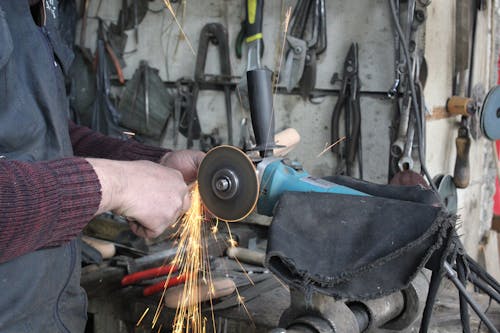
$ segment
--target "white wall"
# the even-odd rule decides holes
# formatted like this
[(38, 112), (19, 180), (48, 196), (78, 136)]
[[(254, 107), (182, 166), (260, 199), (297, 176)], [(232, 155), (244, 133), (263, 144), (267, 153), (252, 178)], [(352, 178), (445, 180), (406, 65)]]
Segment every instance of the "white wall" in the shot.
[[(361, 90), (366, 91), (387, 91), (393, 81), (393, 32), (388, 2), (384, 0), (359, 0), (353, 1), (327, 0), (328, 22), (328, 49), (319, 59), (317, 87), (331, 89), (330, 78), (334, 72), (341, 72), (345, 56), (351, 42), (359, 42)], [(125, 76), (130, 79), (140, 59), (148, 60), (151, 66), (158, 68), (163, 79), (174, 80), (183, 76), (192, 77), (194, 73), (195, 57), (184, 40), (179, 40), (179, 31), (167, 9), (157, 13), (149, 12), (139, 27), (140, 45), (135, 45), (133, 31), (129, 32), (127, 51), (138, 50), (126, 55)], [(329, 127), (331, 116), (336, 97), (326, 97), (321, 105), (313, 105), (297, 96), (277, 95), (275, 99), (275, 108), (278, 130), (287, 127), (295, 127), (302, 136), (302, 142), (289, 157), (300, 160), (310, 173), (316, 176), (325, 176), (334, 173), (334, 160), (330, 153), (317, 156), (330, 141)], [(434, 0), (428, 8), (425, 41), (425, 53), (429, 70), (425, 93), (428, 109), (444, 106), (451, 93), (453, 71), (455, 0)], [(489, 228), (491, 204), (490, 199), (493, 181), (491, 172), (486, 171), (491, 165), (491, 152), (489, 143), (482, 139), (473, 143), (471, 151), (471, 184), (466, 190), (459, 190), (459, 210), (463, 223), (461, 231), (467, 249), (474, 257), (477, 252), (477, 245), (485, 230)], [(366, 179), (380, 183), (387, 183), (389, 151), (389, 128), (393, 113), (390, 101), (380, 98), (363, 96), (361, 100), (362, 120), (363, 159)], [(231, 46), (232, 75), (239, 76), (244, 72), (246, 58), (237, 60), (234, 53), (234, 41), (244, 15), (240, 0), (188, 0), (183, 14), (178, 14), (187, 36), (196, 51), (199, 32), (206, 22), (222, 22), (228, 27)], [(452, 174), (455, 160), (455, 141), (458, 119), (431, 120), (427, 125), (427, 165), (432, 176), (439, 173)], [(282, 37), (283, 11), (295, 2), (288, 0), (267, 0), (265, 5), (264, 36), (266, 48), (262, 63), (273, 69), (277, 68)], [(487, 87), (491, 79), (492, 68), (490, 24), (491, 9), (481, 13), (479, 18), (474, 81), (481, 82)], [(198, 110), (204, 132), (209, 132), (215, 127), (220, 128), (220, 133), (225, 136), (225, 114), (223, 93), (203, 90), (198, 101)], [(102, 1), (99, 13), (95, 13), (98, 1), (91, 1), (89, 16), (100, 16), (110, 21), (116, 20), (121, 0)], [(237, 100), (233, 96), (233, 127), (237, 139), (240, 120), (245, 115)], [(95, 43), (96, 20), (90, 19), (87, 30), (86, 46), (93, 48)], [(209, 72), (218, 73), (217, 57), (211, 51), (207, 65)], [(156, 11), (164, 7), (163, 2), (156, 0), (148, 4), (151, 9)]]

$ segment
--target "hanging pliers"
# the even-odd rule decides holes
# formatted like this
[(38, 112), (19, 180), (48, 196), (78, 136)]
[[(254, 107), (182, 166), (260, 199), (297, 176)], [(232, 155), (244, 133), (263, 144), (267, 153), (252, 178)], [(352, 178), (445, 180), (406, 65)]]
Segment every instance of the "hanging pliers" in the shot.
[(290, 28), (287, 35), (288, 50), (285, 58), (283, 71), (281, 77), (286, 90), (290, 92), (298, 85), (301, 94), (303, 98), (309, 97), (316, 84), (316, 73), (317, 57), (325, 51), (327, 46), (327, 34), (325, 0), (298, 0), (296, 4), (290, 20)]
[[(333, 85), (336, 81), (341, 81), (341, 87), (337, 101), (332, 114), (331, 125), (331, 137), (332, 143), (337, 142), (340, 138), (340, 121), (342, 110), (345, 109), (344, 119), (346, 139), (332, 147), (331, 150), (338, 158), (339, 162), (345, 160), (345, 173), (350, 176), (352, 175), (352, 166), (355, 160), (359, 150), (360, 139), (361, 121), (359, 94), (358, 61), (358, 47), (357, 43), (352, 43), (345, 59), (343, 71), (343, 78), (339, 80), (337, 72), (334, 75), (331, 82)], [(360, 178), (362, 178), (362, 169), (360, 166)], [(358, 160), (361, 165), (361, 159), (358, 155)]]

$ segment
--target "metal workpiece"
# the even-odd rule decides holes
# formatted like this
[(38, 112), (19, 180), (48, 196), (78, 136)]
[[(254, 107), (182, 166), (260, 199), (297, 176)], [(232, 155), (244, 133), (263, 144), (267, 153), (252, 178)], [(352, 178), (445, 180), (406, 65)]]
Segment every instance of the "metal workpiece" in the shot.
[(282, 315), (279, 323), (282, 328), (271, 331), (289, 333), (294, 332), (307, 333), (311, 332), (318, 333), (345, 333), (368, 332), (375, 333), (381, 330), (388, 330), (401, 331), (411, 326), (421, 314), (425, 304), (425, 298), (428, 288), (426, 272), (420, 271), (408, 288), (377, 299), (349, 302), (345, 302), (323, 294), (313, 293), (309, 298), (302, 292), (295, 289), (290, 289), (291, 305)]
[(381, 326), (382, 328), (391, 330), (400, 331), (408, 327), (418, 319), (421, 315), (425, 306), (426, 298), (429, 287), (430, 271), (424, 269), (419, 272), (407, 288), (401, 291), (404, 298), (404, 307), (398, 316)]
[(310, 333), (308, 332), (315, 333), (331, 333), (333, 328), (327, 321), (319, 317), (315, 316), (305, 316), (294, 320), (290, 327), (285, 331), (288, 333)]
[[(313, 332), (317, 333), (330, 332), (336, 333), (351, 332), (360, 332), (357, 320), (354, 314), (344, 302), (338, 301), (331, 297), (317, 293), (313, 293), (308, 300), (303, 293), (295, 289), (290, 289), (291, 305), (282, 315), (279, 323), (280, 327), (286, 327), (288, 332), (289, 327), (292, 331), (290, 332), (300, 332), (296, 330), (302, 325), (309, 328), (301, 332)], [(308, 327), (304, 325), (305, 318), (307, 318)], [(311, 317), (316, 317), (316, 320), (311, 319)]]
[[(366, 328), (366, 332), (373, 332), (386, 323), (394, 318), (398, 316), (402, 313), (405, 306), (405, 302), (404, 298), (403, 293), (398, 291), (394, 293), (387, 296), (371, 300), (363, 301), (362, 303), (364, 306), (368, 315), (369, 321), (368, 325)], [(365, 332), (365, 329), (360, 331)]]

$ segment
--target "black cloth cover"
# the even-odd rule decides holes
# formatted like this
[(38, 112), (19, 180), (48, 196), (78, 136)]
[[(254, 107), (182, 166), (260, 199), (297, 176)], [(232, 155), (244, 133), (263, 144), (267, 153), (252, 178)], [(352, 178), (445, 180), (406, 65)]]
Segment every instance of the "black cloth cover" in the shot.
[[(120, 124), (125, 127), (132, 130), (138, 134), (155, 139), (159, 139), (165, 128), (167, 120), (171, 115), (173, 107), (173, 97), (165, 87), (159, 75), (158, 70), (143, 64), (138, 67), (133, 76), (127, 83), (119, 104), (119, 110), (121, 114)], [(149, 122), (146, 121), (145, 92), (145, 80), (147, 77), (149, 108)]]
[(381, 185), (346, 176), (338, 175), (325, 177), (324, 179), (337, 184), (349, 187), (370, 195), (374, 196), (421, 203), (439, 206), (440, 201), (436, 194), (432, 191), (419, 185), (412, 186), (390, 185)]
[[(428, 204), (429, 200), (423, 193), (419, 194), (427, 204), (383, 197), (382, 187), (374, 185), (379, 196), (356, 196), (321, 193), (285, 192), (276, 207), (274, 218), (269, 231), (269, 239), (266, 257), (266, 266), (281, 279), (291, 286), (303, 290), (306, 294), (315, 291), (340, 299), (357, 300), (376, 298), (407, 287), (417, 272), (423, 267), (433, 254), (442, 249), (454, 227), (455, 216), (446, 213), (436, 205)], [(389, 187), (389, 195), (394, 197), (395, 187)], [(365, 181), (366, 192), (373, 192)]]

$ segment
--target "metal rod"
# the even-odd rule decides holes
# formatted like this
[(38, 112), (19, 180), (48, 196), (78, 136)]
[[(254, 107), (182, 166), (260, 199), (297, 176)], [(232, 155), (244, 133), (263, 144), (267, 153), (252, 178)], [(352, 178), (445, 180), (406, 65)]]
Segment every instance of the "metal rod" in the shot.
[(470, 274), (468, 278), (476, 287), (485, 293), (494, 300), (498, 303), (500, 304), (500, 294), (498, 293), (485, 282), (480, 279), (474, 274)]
[(498, 333), (498, 331), (490, 320), (482, 311), (477, 303), (468, 293), (465, 287), (460, 281), (457, 276), (457, 274), (449, 264), (446, 261), (444, 264), (445, 271), (447, 276), (459, 290), (460, 293), (465, 297), (467, 301), (476, 313), (485, 324), (489, 330), (493, 333)]
[(485, 270), (481, 267), (480, 268), (479, 264), (468, 255), (466, 255), (467, 262), (469, 267), (472, 272), (476, 273), (477, 276), (483, 280), (492, 288), (498, 293), (500, 294), (500, 285), (493, 276), (492, 276)]

